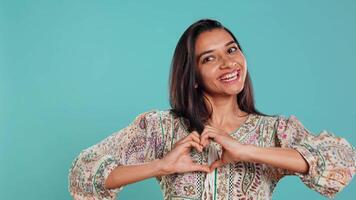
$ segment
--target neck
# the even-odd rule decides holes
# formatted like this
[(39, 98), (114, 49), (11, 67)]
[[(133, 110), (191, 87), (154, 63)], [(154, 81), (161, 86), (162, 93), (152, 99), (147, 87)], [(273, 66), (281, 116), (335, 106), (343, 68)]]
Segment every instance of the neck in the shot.
[(212, 112), (212, 115), (208, 122), (210, 124), (219, 126), (223, 126), (224, 124), (228, 124), (234, 121), (238, 120), (247, 115), (247, 113), (241, 110), (238, 105), (237, 102), (237, 95), (225, 96), (210, 96), (206, 94), (205, 95), (210, 103), (206, 102), (208, 106), (207, 106), (210, 112)]

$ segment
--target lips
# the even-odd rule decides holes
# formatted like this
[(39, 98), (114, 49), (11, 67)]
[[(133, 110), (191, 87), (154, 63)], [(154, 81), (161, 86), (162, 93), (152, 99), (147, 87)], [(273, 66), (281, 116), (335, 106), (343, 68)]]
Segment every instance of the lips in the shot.
[(238, 69), (236, 69), (232, 71), (224, 74), (221, 76), (219, 78), (220, 81), (227, 82), (235, 80), (239, 77), (240, 71), (240, 69), (236, 70)]

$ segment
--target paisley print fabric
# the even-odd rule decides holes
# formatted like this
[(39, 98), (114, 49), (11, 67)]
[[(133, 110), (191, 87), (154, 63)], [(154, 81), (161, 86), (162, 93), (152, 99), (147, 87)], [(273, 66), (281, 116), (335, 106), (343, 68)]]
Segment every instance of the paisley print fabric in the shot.
[[(333, 197), (351, 181), (355, 172), (356, 152), (352, 146), (344, 139), (325, 131), (315, 135), (306, 129), (295, 116), (265, 116), (250, 114), (246, 121), (235, 131), (229, 134), (242, 144), (251, 144), (263, 147), (283, 147), (295, 149), (302, 155), (309, 165), (309, 170), (307, 174), (300, 174), (259, 163), (238, 162), (225, 165), (216, 169), (209, 177), (209, 181), (206, 181), (207, 174), (202, 172), (193, 172), (181, 174), (172, 174), (156, 178), (160, 185), (163, 195), (163, 199), (182, 200), (186, 199), (223, 200), (262, 200), (271, 199), (274, 188), (280, 179), (287, 175), (297, 175), (310, 188), (327, 197)], [(114, 133), (98, 143), (81, 151), (74, 160), (70, 168), (68, 177), (69, 181), (68, 188), (74, 199), (105, 199), (112, 200), (120, 197), (119, 193), (123, 187), (112, 189), (104, 189), (104, 182), (112, 170), (121, 165), (139, 164), (162, 158), (171, 150), (176, 142), (188, 135), (187, 128), (187, 120), (177, 117), (168, 110), (161, 111), (153, 110), (138, 115), (130, 125)], [(193, 161), (202, 164), (208, 164), (208, 149), (200, 153), (192, 148), (191, 154)], [(213, 142), (211, 143), (221, 156), (221, 146)], [(207, 191), (206, 186), (213, 188)]]

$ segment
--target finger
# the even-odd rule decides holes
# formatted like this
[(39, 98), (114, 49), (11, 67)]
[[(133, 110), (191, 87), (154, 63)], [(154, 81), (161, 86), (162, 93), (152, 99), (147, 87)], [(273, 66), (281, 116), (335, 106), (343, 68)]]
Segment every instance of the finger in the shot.
[(209, 131), (206, 127), (205, 127), (201, 135), (200, 136), (200, 142), (203, 147), (207, 146), (207, 145), (209, 141), (207, 141), (206, 136)]
[(192, 171), (202, 171), (208, 173), (210, 172), (210, 169), (208, 165), (204, 165), (196, 164), (197, 163), (193, 164), (192, 169)]
[(208, 125), (204, 127), (208, 128), (206, 129), (214, 132), (217, 132), (215, 133), (223, 135), (227, 135), (229, 134), (225, 131), (219, 128)]
[(203, 146), (205, 147), (209, 141), (209, 139), (210, 139), (219, 144), (223, 146), (223, 143), (225, 143), (225, 140), (229, 138), (226, 135), (220, 134), (216, 132), (211, 131), (207, 131), (202, 137), (201, 140), (202, 140), (204, 145)]
[(207, 131), (203, 133), (201, 137), (201, 142), (204, 148), (205, 147), (208, 145), (209, 141), (209, 139), (211, 139), (215, 141), (218, 136), (219, 135), (214, 132), (208, 131)]
[(191, 133), (190, 138), (194, 141), (198, 143), (200, 143), (200, 137), (193, 133)]
[(216, 128), (210, 125), (207, 125), (203, 128), (212, 129), (216, 129)]
[(192, 140), (198, 143), (200, 143), (200, 138), (194, 134), (190, 134), (186, 136), (177, 142), (175, 143), (174, 147), (178, 146), (179, 145), (188, 141), (192, 141)]
[(199, 139), (200, 135), (197, 131), (194, 131), (190, 133), (198, 137)]
[(202, 136), (208, 133), (208, 132), (212, 132), (216, 134), (221, 134), (221, 130), (219, 129), (217, 129), (209, 127), (205, 127), (201, 135)]
[(210, 172), (214, 170), (214, 169), (219, 167), (225, 164), (222, 162), (223, 161), (219, 159), (215, 161), (210, 165)]
[(208, 126), (205, 126), (205, 128), (215, 131), (219, 131), (217, 132), (223, 131), (221, 129), (210, 125), (206, 125)]
[(201, 144), (194, 141), (188, 141), (184, 143), (181, 145), (183, 148), (189, 148), (193, 147), (199, 151), (200, 152), (204, 151), (203, 150), (203, 146)]

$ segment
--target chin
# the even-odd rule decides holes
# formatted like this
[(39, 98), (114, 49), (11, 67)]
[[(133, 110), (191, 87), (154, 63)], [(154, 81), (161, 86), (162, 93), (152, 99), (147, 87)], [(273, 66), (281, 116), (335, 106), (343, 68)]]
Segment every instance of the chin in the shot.
[(224, 91), (223, 94), (227, 96), (235, 96), (239, 94), (242, 90), (242, 87), (241, 89), (232, 91), (231, 90), (229, 91)]
[(244, 87), (240, 87), (240, 88), (234, 91), (231, 95), (238, 95), (241, 91), (242, 93), (243, 88)]

